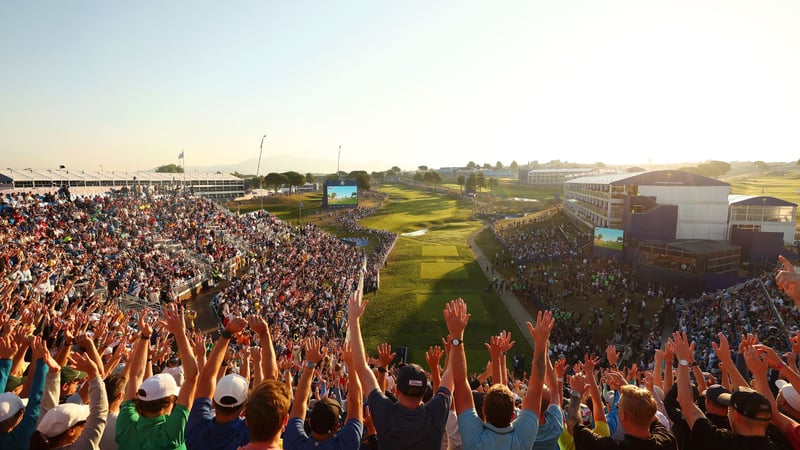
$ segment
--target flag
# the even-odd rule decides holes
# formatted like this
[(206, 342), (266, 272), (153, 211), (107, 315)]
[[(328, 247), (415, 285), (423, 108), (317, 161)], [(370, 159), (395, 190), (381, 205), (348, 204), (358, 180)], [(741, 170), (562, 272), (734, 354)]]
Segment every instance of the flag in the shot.
[(183, 159), (184, 157), (184, 152), (183, 149), (179, 155), (178, 154), (178, 159)]

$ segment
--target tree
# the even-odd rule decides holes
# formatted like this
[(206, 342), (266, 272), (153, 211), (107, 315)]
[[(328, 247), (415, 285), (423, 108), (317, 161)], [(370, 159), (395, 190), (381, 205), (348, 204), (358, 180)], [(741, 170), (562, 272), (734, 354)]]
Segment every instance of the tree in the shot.
[(605, 163), (601, 162), (598, 162), (594, 163), (594, 165), (596, 168), (601, 169), (606, 167)]
[(458, 175), (457, 179), (457, 183), (459, 186), (461, 195), (463, 195), (463, 193), (464, 187), (466, 183), (466, 179), (464, 175)]
[(184, 169), (180, 166), (175, 164), (166, 164), (168, 165), (163, 165), (156, 168), (154, 172), (161, 173), (184, 173)]
[(483, 188), (486, 188), (487, 184), (486, 183), (486, 178), (483, 172), (478, 172), (476, 176), (476, 186), (479, 190)]
[(503, 163), (501, 161), (497, 161), (495, 165), (495, 168), (499, 170), (499, 169), (503, 169), (504, 167)]
[(335, 174), (330, 174), (326, 175), (326, 181), (333, 181), (338, 180), (340, 179), (339, 174), (337, 174), (333, 173)]
[(513, 160), (510, 165), (510, 169), (513, 171), (517, 171), (518, 169), (518, 164), (516, 160)]
[(289, 178), (282, 174), (273, 172), (267, 174), (264, 178), (264, 185), (273, 187), (276, 192), (284, 185), (289, 183)]
[(366, 171), (360, 170), (358, 171), (353, 171), (348, 174), (348, 178), (356, 180), (359, 190), (367, 191), (371, 189), (371, 177)]
[(758, 161), (753, 162), (754, 167), (760, 172), (758, 173), (763, 173), (770, 169), (769, 165), (763, 161), (760, 160)]
[(413, 177), (414, 181), (417, 183), (422, 182), (424, 179), (424, 177), (422, 173), (420, 172), (416, 172)]
[(728, 172), (731, 168), (730, 164), (726, 162), (720, 161), (712, 160), (704, 163), (698, 166), (700, 174), (713, 178), (718, 178)]
[(628, 173), (644, 172), (646, 170), (640, 167), (634, 166), (633, 167), (629, 167), (626, 171)]
[(295, 171), (290, 171), (282, 173), (288, 180), (290, 187), (301, 186), (305, 183), (305, 176)]
[(428, 166), (424, 165), (420, 165), (419, 167), (418, 165), (418, 170), (422, 172), (426, 172), (428, 170)]
[(476, 177), (476, 173), (472, 172), (467, 178), (466, 183), (466, 190), (468, 193), (471, 192), (475, 192), (477, 183)]
[(423, 175), (423, 181), (437, 185), (441, 182), (441, 177), (439, 173), (433, 170), (427, 170)]
[(315, 182), (315, 178), (313, 174), (309, 172), (305, 176), (306, 182), (310, 183), (314, 183)]
[(483, 169), (491, 169), (492, 167), (492, 166), (489, 162), (483, 164)]
[(398, 166), (394, 166), (391, 168), (391, 172), (392, 172), (396, 175), (402, 172), (402, 171)]
[(477, 166), (477, 164), (473, 161), (469, 161), (466, 167), (469, 169), (475, 169)]
[[(383, 183), (384, 180), (387, 173), (388, 172), (381, 172), (373, 171), (370, 175), (371, 179), (378, 181), (378, 182)], [(391, 172), (388, 173), (391, 174)]]
[(488, 180), (488, 188), (492, 191), (499, 186), (499, 183), (497, 179), (492, 177), (491, 176)]

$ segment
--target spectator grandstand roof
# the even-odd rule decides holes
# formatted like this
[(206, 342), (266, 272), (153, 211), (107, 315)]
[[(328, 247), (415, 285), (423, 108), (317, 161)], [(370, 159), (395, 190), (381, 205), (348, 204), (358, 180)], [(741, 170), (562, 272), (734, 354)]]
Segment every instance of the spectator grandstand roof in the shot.
[(608, 174), (578, 178), (565, 182), (565, 184), (597, 184), (620, 185), (665, 185), (688, 186), (729, 186), (729, 183), (724, 182), (700, 175), (689, 172), (677, 170), (653, 170), (642, 172)]
[(155, 181), (166, 182), (170, 181), (213, 180), (229, 180), (234, 181), (240, 179), (232, 175), (217, 173), (164, 173), (149, 171), (102, 171), (59, 169), (8, 169), (0, 169), (0, 180), (6, 177), (15, 182), (33, 181), (37, 182), (52, 181), (58, 184), (62, 182), (69, 182), (78, 185), (94, 181), (129, 181), (134, 179), (145, 182)]

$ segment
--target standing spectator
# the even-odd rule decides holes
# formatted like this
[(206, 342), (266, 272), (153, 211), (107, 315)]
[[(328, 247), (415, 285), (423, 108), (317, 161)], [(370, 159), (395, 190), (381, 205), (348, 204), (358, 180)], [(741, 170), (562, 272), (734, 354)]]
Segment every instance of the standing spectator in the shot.
[(379, 444), (382, 450), (408, 449), (431, 450), (440, 450), (448, 412), (453, 384), (452, 370), (448, 367), (443, 374), (439, 388), (431, 400), (424, 404), (422, 400), (427, 387), (428, 379), (421, 367), (415, 364), (408, 364), (400, 368), (396, 375), (396, 385), (395, 392), (398, 402), (394, 402), (385, 396), (380, 390), (377, 378), (367, 364), (360, 326), (360, 318), (369, 302), (362, 301), (363, 289), (363, 276), (359, 286), (349, 299), (348, 315), (354, 367), (367, 395), (367, 400), (377, 432)]
[(216, 382), (225, 353), (232, 338), (244, 329), (247, 323), (243, 318), (233, 318), (227, 323), (223, 332), (217, 340), (204, 366), (197, 388), (197, 397), (193, 403), (186, 427), (186, 445), (188, 449), (234, 450), (249, 443), (249, 433), (245, 421), (240, 417), (248, 392), (248, 381), (236, 374), (226, 375)]
[(253, 390), (245, 407), (245, 418), (247, 422), (250, 435), (250, 443), (238, 450), (281, 450), (282, 446), (280, 438), (282, 429), (287, 425), (291, 398), (291, 390), (283, 383), (274, 379), (267, 379)]
[[(317, 400), (309, 416), (310, 436), (305, 433), (303, 423), (307, 408), (307, 402), (311, 389), (311, 383), (316, 369), (323, 360), (327, 352), (322, 346), (321, 340), (317, 338), (309, 338), (305, 347), (307, 362), (304, 366), (298, 385), (288, 424), (284, 436), (284, 449), (289, 450), (315, 449), (321, 447), (338, 450), (359, 449), (363, 432), (363, 424), (361, 403), (362, 395), (359, 380), (355, 372), (348, 377), (347, 416), (344, 426), (340, 428), (339, 419), (341, 407), (338, 401), (329, 397)], [(352, 356), (347, 346), (343, 355), (346, 363), (352, 368)]]
[(140, 338), (135, 347), (131, 359), (131, 372), (126, 394), (126, 399), (121, 408), (117, 423), (117, 440), (120, 450), (148, 448), (180, 449), (185, 448), (185, 428), (189, 413), (188, 406), (193, 395), (197, 376), (197, 363), (186, 335), (183, 313), (173, 305), (165, 311), (167, 329), (175, 336), (185, 373), (185, 379), (179, 391), (173, 376), (168, 374), (155, 375), (140, 383), (145, 371), (145, 362), (153, 327), (145, 320), (146, 314), (142, 314), (139, 322)]
[[(552, 315), (548, 312), (538, 313), (536, 327), (528, 323), (529, 331), (535, 342), (531, 376), (520, 414), (515, 418), (514, 395), (505, 384), (494, 384), (484, 396), (483, 411), (486, 422), (482, 421), (475, 410), (472, 393), (469, 387), (466, 371), (466, 359), (462, 342), (468, 319), (466, 304), (461, 298), (449, 303), (445, 310), (445, 318), (450, 336), (452, 352), (450, 359), (455, 379), (455, 404), (462, 444), (465, 450), (487, 448), (529, 450), (533, 446), (538, 430), (538, 419), (537, 412), (540, 408), (543, 383), (546, 368), (545, 355), (548, 337), (553, 325)], [(499, 356), (495, 362), (495, 354), (500, 352), (492, 352), (493, 364), (500, 364)]]
[(100, 370), (91, 358), (84, 354), (72, 356), (78, 366), (88, 374), (89, 392), (89, 405), (80, 405), (72, 403), (64, 403), (44, 412), (30, 443), (31, 450), (40, 450), (61, 448), (79, 450), (93, 450), (97, 448), (105, 428), (108, 411), (108, 402), (103, 381), (101, 377)]

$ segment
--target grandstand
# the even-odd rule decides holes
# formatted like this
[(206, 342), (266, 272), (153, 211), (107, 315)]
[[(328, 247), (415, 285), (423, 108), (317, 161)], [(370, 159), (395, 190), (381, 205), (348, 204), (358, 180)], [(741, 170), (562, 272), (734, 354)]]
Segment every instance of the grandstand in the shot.
[(55, 187), (68, 187), (75, 193), (75, 188), (81, 188), (81, 192), (101, 193), (126, 188), (131, 189), (137, 187), (170, 190), (184, 188), (192, 191), (197, 195), (212, 199), (226, 200), (242, 196), (244, 192), (244, 180), (231, 175), (216, 173), (207, 174), (189, 173), (184, 174), (174, 173), (163, 173), (148, 171), (127, 172), (123, 171), (105, 171), (75, 170), (63, 168), (57, 169), (17, 169), (7, 168), (0, 171), (0, 190), (7, 189), (44, 190), (51, 191)]

